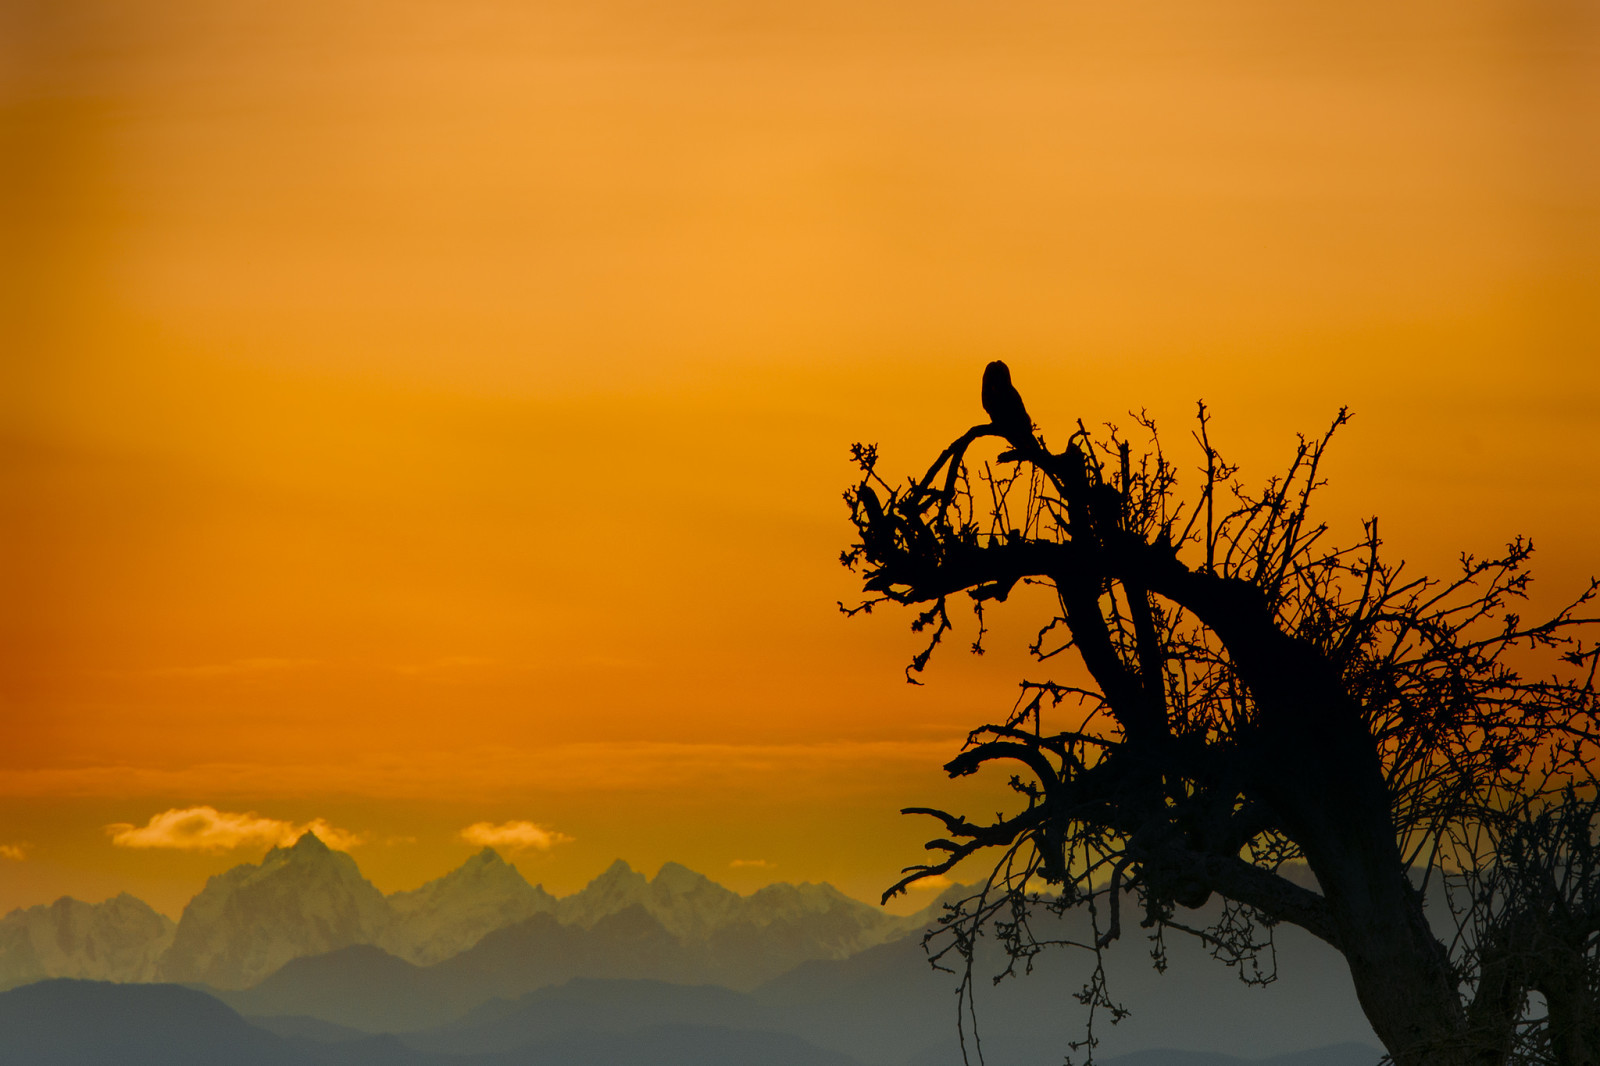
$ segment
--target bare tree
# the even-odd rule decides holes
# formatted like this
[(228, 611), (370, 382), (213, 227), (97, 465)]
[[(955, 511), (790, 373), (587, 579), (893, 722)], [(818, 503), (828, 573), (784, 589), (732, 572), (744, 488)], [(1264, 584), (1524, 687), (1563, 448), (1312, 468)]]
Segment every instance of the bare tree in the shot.
[[(1465, 556), (1453, 578), (1415, 577), (1383, 558), (1376, 518), (1353, 545), (1335, 546), (1311, 512), (1329, 442), (1348, 417), (1342, 409), (1322, 437), (1301, 438), (1285, 472), (1251, 493), (1213, 445), (1203, 404), (1194, 436), (1202, 466), (1187, 499), (1150, 418), (1137, 414), (1138, 452), (1112, 427), (1096, 438), (1079, 423), (1063, 450), (1052, 451), (1036, 433), (1003, 363), (985, 371), (982, 401), (992, 420), (963, 431), (919, 479), (895, 486), (880, 477), (875, 446), (854, 446), (862, 478), (846, 495), (858, 538), (841, 560), (861, 575), (867, 597), (847, 614), (889, 603), (911, 606), (927, 643), (906, 668), (914, 682), (951, 627), (952, 596), (974, 605), (981, 652), (985, 614), (1021, 584), (1048, 587), (1055, 607), (1028, 650), (1042, 663), (1070, 668), (1069, 680), (1026, 680), (1011, 714), (977, 729), (946, 769), (955, 778), (995, 765), (1013, 770), (1014, 809), (989, 820), (915, 807), (943, 823), (934, 861), (911, 867), (885, 898), (985, 850), (995, 859), (985, 887), (953, 910), (934, 959), (961, 959), (970, 981), (974, 941), (985, 926), (1008, 948), (1011, 973), (1055, 941), (1035, 931), (1040, 910), (1089, 909), (1095, 966), (1082, 998), (1092, 1008), (1117, 1009), (1105, 987), (1099, 952), (1125, 934), (1126, 910), (1155, 937), (1170, 929), (1197, 935), (1248, 979), (1277, 922), (1300, 926), (1344, 954), (1363, 1010), (1396, 1064), (1496, 1066), (1511, 1059), (1593, 1065), (1600, 1045), (1600, 868), (1593, 754), (1597, 740), (1596, 651), (1586, 610), (1597, 583), (1549, 620), (1529, 624), (1514, 609), (1528, 589), (1531, 545), (1519, 538), (1491, 559)], [(1431, 883), (1449, 899), (1454, 935), (1438, 935), (1423, 907)], [(1000, 438), (1005, 450), (980, 466), (968, 454), (982, 438)], [(1317, 887), (1290, 876), (1289, 863), (1305, 863)]]

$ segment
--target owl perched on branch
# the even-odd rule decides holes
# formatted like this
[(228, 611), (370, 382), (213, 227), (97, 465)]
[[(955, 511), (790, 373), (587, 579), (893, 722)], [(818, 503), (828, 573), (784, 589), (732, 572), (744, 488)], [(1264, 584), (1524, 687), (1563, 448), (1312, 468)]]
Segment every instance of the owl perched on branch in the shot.
[(992, 423), (1001, 434), (1017, 448), (1031, 448), (1034, 443), (1032, 423), (1021, 397), (1011, 381), (1009, 369), (1003, 361), (995, 360), (986, 365), (982, 385), (982, 404)]

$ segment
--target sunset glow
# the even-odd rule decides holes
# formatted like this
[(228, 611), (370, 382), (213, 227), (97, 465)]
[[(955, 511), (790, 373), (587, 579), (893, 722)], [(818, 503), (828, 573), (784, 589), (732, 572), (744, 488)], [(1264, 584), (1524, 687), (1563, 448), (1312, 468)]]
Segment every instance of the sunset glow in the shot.
[(970, 728), (1011, 707), (1037, 617), (1022, 594), (990, 617), (989, 654), (967, 656), (968, 620), (915, 688), (900, 673), (919, 646), (902, 613), (840, 616), (860, 592), (843, 568), (852, 441), (875, 441), (895, 475), (918, 470), (976, 421), (983, 364), (1003, 357), (1047, 439), (1149, 410), (1182, 464), (1197, 399), (1246, 480), (1264, 479), (1344, 404), (1356, 413), (1335, 449), (1323, 516), (1345, 540), (1378, 513), (1388, 550), (1428, 571), (1531, 535), (1539, 604), (1570, 598), (1600, 562), (1600, 19), (1580, 2), (1122, 4), (469, 2), (90, 3), (2, 5), (0, 68), (7, 164), (1, 367), (0, 911), (69, 894), (94, 901), (125, 889), (172, 914), (212, 875), (312, 826), (386, 891), (417, 886), (491, 843), (554, 893), (574, 891), (618, 855), (646, 871), (674, 859), (744, 892), (774, 880), (826, 880), (867, 899), (918, 858), (929, 827), (895, 813), (907, 804), (973, 805), (1003, 783), (946, 782), (940, 770)]

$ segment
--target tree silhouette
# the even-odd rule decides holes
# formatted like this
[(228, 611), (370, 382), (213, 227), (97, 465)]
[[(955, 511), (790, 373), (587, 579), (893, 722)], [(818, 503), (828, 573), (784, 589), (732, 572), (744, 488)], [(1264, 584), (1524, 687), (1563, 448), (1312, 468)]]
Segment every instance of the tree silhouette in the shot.
[[(906, 668), (913, 682), (951, 627), (950, 598), (963, 594), (976, 608), (980, 652), (985, 609), (1021, 584), (1046, 586), (1054, 608), (1028, 650), (1041, 662), (1071, 670), (1073, 680), (1025, 680), (1010, 715), (975, 730), (946, 770), (954, 778), (997, 764), (1011, 769), (1015, 806), (990, 820), (913, 807), (943, 823), (934, 862), (910, 867), (885, 898), (989, 848), (995, 863), (984, 887), (951, 911), (933, 960), (960, 961), (970, 983), (975, 939), (985, 928), (1008, 949), (1010, 975), (1054, 943), (1037, 916), (1085, 906), (1091, 918), (1094, 971), (1080, 999), (1115, 1012), (1099, 957), (1134, 917), (1157, 940), (1168, 929), (1193, 934), (1249, 981), (1271, 979), (1259, 969), (1275, 923), (1294, 923), (1344, 954), (1363, 1010), (1395, 1063), (1494, 1066), (1509, 1060), (1595, 1065), (1600, 1042), (1600, 811), (1595, 797), (1596, 651), (1585, 610), (1597, 583), (1552, 618), (1530, 625), (1511, 608), (1526, 595), (1531, 544), (1517, 539), (1492, 559), (1464, 556), (1453, 578), (1414, 577), (1382, 557), (1376, 518), (1355, 544), (1336, 548), (1310, 513), (1330, 439), (1349, 417), (1342, 409), (1322, 437), (1301, 438), (1286, 472), (1252, 494), (1212, 444), (1203, 403), (1194, 436), (1204, 466), (1187, 500), (1151, 420), (1139, 414), (1140, 454), (1112, 427), (1098, 440), (1079, 423), (1064, 449), (1052, 452), (1035, 433), (1003, 362), (984, 371), (982, 401), (991, 418), (956, 437), (920, 479), (893, 486), (879, 476), (876, 446), (853, 447), (863, 478), (846, 495), (858, 538), (841, 560), (861, 576), (867, 597), (849, 615), (886, 602), (910, 606), (927, 643)], [(980, 467), (967, 454), (982, 437), (1001, 437), (1006, 449)], [(1316, 887), (1290, 875), (1298, 862), (1308, 866)]]

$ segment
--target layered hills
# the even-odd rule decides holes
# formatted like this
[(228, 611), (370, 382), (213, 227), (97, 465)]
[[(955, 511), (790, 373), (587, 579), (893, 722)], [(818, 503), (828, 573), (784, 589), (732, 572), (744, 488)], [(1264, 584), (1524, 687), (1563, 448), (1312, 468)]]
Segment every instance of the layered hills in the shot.
[[(452, 1020), (415, 1031), (377, 1032), (339, 1025), (305, 1015), (254, 1015), (228, 1007), (198, 990), (171, 985), (122, 985), (64, 980), (42, 982), (0, 994), (0, 1064), (71, 1063), (76, 1066), (234, 1062), (271, 1066), (582, 1066), (750, 1066), (960, 1066), (953, 976), (930, 970), (913, 936), (840, 960), (816, 960), (750, 992), (649, 980), (574, 980), (507, 999), (491, 999)], [(1134, 943), (1127, 959), (1111, 959), (1114, 996), (1133, 1012), (1122, 1025), (1099, 1027), (1097, 1060), (1135, 1066), (1371, 1066), (1380, 1056), (1347, 985), (1296, 946), (1288, 982), (1248, 989), (1197, 950), (1158, 976)], [(980, 986), (978, 1010), (988, 1062), (1057, 1062), (1070, 1043), (1083, 1037), (1084, 1014), (1071, 999), (1085, 977), (1082, 956), (1051, 956), (1051, 964), (1023, 981)], [(319, 1004), (394, 991), (362, 988), (369, 971), (355, 966), (319, 990)]]
[(251, 1025), (215, 998), (194, 990), (166, 984), (127, 985), (83, 980), (53, 979), (0, 993), (0, 1066), (213, 1066), (222, 1061), (234, 1066), (309, 1066), (310, 1060), (282, 1038)]

